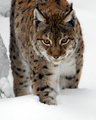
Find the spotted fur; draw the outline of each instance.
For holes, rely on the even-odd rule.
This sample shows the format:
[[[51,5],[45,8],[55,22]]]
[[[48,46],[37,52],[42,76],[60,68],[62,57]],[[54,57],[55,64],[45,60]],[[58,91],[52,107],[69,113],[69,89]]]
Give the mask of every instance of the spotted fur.
[[[10,20],[11,24],[10,31],[10,56],[13,76],[14,78],[14,90],[15,96],[19,96],[29,94],[33,91],[34,94],[39,96],[41,102],[44,103],[51,105],[52,104],[56,104],[56,96],[58,91],[58,87],[59,85],[60,89],[71,88],[78,88],[78,86],[80,79],[83,63],[83,56],[84,46],[82,37],[82,33],[79,21],[78,20],[73,9],[72,4],[70,4],[65,0],[12,0]]]

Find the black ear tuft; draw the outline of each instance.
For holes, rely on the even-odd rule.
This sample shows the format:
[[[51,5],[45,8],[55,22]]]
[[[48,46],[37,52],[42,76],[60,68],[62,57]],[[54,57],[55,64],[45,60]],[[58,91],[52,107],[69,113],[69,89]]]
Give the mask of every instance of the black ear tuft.
[[[59,5],[60,0],[55,0],[55,2]]]
[[[73,9],[73,3],[71,3],[70,6],[70,11],[74,10]]]
[[[36,5],[37,10],[38,9],[40,5],[40,2],[37,0]]]

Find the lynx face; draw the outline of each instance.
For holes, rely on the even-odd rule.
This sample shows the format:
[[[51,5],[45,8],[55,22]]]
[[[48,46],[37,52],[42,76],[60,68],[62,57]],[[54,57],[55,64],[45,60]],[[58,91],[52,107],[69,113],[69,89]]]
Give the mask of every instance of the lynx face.
[[[61,18],[60,20],[60,13],[59,15],[59,19],[58,16],[56,13],[52,15],[45,18],[41,12],[36,9],[34,11],[34,20],[35,18],[33,25],[34,23],[35,29],[35,30],[32,43],[33,47],[37,54],[43,56],[49,61],[53,62],[54,64],[58,64],[70,54],[71,54],[75,51],[76,47],[76,38],[74,29],[75,27],[75,14],[73,10],[69,12],[66,16],[67,17],[63,16],[63,12],[62,11]],[[37,43],[39,47],[37,49],[36,45]]]

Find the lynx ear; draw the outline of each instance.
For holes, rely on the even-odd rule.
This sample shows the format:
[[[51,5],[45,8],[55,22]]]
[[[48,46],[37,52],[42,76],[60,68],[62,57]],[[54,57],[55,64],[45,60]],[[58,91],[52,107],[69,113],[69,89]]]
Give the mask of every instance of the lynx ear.
[[[75,11],[73,9],[66,17],[64,20],[64,23],[68,23],[72,25],[73,26],[74,26],[75,20]]]
[[[39,10],[35,8],[34,13],[34,17],[35,21],[44,22],[45,20],[45,19],[42,14]]]

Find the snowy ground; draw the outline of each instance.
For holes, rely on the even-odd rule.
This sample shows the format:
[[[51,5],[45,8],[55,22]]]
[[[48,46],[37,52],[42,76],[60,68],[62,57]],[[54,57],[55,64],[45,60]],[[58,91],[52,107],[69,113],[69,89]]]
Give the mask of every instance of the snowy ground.
[[[84,0],[86,1],[80,0],[81,1],[74,0],[70,0],[68,1],[73,1],[74,5],[74,8],[76,12],[77,17],[78,17],[82,27],[85,46],[84,61],[84,66],[83,68],[81,80],[79,85],[79,89],[74,90],[65,89],[67,90],[62,90],[58,96],[57,97],[57,101],[58,105],[56,106],[51,106],[45,105],[39,102],[39,98],[37,96],[31,95],[26,96],[22,97],[6,99],[0,99],[0,120],[47,120],[51,119],[52,120],[96,120],[96,65],[96,53],[95,55],[96,49],[96,42],[95,38],[96,30],[96,0]],[[4,43],[7,49],[7,53],[9,56],[9,17],[6,18],[2,16],[0,16],[0,33],[4,41]],[[11,87],[12,85],[12,79],[11,70],[9,73],[8,79],[10,83]],[[4,1],[2,0],[0,0],[0,1]]]
[[[37,96],[31,95],[26,96],[22,97],[8,99],[4,99],[0,100],[0,120],[96,120],[96,90],[86,90],[82,89],[84,90],[65,90],[60,93],[57,98],[58,104],[57,106],[50,106],[40,103]]]

